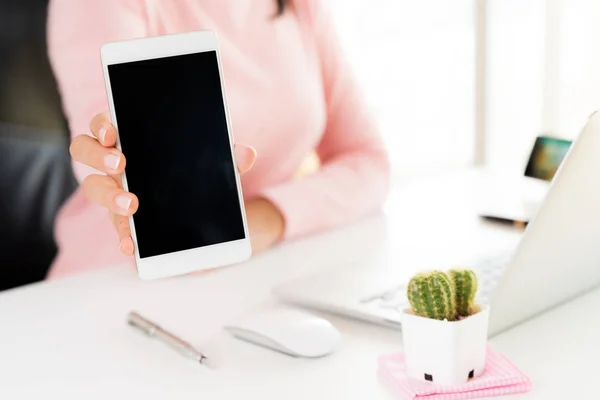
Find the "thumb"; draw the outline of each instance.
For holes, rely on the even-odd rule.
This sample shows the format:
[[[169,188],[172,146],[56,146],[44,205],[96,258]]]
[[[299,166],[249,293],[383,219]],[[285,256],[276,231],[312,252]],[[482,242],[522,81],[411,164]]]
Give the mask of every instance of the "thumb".
[[[242,144],[235,144],[234,147],[235,157],[239,172],[243,174],[244,173],[251,169],[255,161],[257,155],[256,151],[253,147]]]

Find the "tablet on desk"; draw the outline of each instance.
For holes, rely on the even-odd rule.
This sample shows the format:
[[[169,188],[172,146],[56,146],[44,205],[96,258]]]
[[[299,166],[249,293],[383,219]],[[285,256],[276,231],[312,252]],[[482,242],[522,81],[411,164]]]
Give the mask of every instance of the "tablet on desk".
[[[569,150],[573,141],[547,136],[539,136],[536,139],[525,170],[524,176],[551,182],[553,178]]]
[[[529,157],[523,176],[506,176],[490,178],[488,185],[484,189],[483,200],[479,202],[479,214],[482,218],[493,221],[516,225],[522,227],[528,224],[535,214],[546,195],[552,180],[570,148],[572,141],[543,135],[537,137]]]

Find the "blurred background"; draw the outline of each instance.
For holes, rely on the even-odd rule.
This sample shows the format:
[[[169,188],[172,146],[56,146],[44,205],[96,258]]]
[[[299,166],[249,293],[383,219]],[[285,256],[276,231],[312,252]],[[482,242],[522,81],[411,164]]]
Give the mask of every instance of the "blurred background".
[[[398,176],[478,163],[495,168],[522,171],[537,135],[547,134],[573,140],[592,112],[600,107],[600,53],[596,44],[600,41],[600,2],[592,0],[418,0],[330,0],[335,8],[338,27],[352,62],[381,124]]]
[[[542,134],[573,140],[590,114],[600,106],[600,52],[596,44],[600,39],[600,3],[592,0],[330,0],[341,39],[388,144],[396,181],[407,177],[474,165],[483,165],[498,170],[523,172],[535,138]],[[45,37],[47,0],[0,0],[0,290],[43,279],[56,250],[52,235],[53,223],[56,211],[76,186],[70,167],[67,130],[55,82],[47,59]]]
[[[72,174],[68,157],[68,135],[65,120],[61,110],[60,99],[46,53],[46,18],[47,0],[0,0],[0,290],[43,279],[56,251],[52,233],[56,211],[76,186]]]

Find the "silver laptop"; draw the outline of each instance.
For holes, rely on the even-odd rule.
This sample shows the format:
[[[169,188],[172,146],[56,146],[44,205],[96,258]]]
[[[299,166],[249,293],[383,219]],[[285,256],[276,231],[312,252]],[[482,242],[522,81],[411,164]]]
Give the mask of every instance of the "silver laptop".
[[[490,335],[494,335],[558,305],[600,285],[600,113],[594,113],[572,146],[555,176],[544,202],[526,230],[516,249],[475,262],[471,267],[477,271],[481,282],[477,301],[491,305]],[[273,293],[281,299],[298,305],[336,313],[389,326],[400,327],[400,311],[408,306],[405,293],[405,282],[390,283],[390,278],[382,271],[348,266],[348,268],[325,271],[284,283],[274,288]]]

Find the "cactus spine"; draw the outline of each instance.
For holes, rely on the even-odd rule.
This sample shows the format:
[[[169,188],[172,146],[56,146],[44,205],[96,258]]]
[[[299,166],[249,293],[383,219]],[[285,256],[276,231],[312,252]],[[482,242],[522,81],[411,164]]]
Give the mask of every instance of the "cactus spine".
[[[474,302],[478,286],[477,276],[472,270],[454,269],[446,273],[439,271],[431,271],[418,273],[408,282],[407,295],[413,311],[417,315],[432,319],[453,321],[471,315],[476,310]]]
[[[410,281],[408,287],[408,298],[413,310],[417,315],[429,318],[441,320],[445,319],[449,321],[455,320],[456,315],[451,283],[448,275],[440,271],[432,271],[416,274]]]
[[[464,269],[453,269],[448,272],[452,285],[454,294],[457,316],[464,317],[471,315],[474,310],[474,303],[475,297],[478,287],[478,280],[476,275],[473,271]]]

